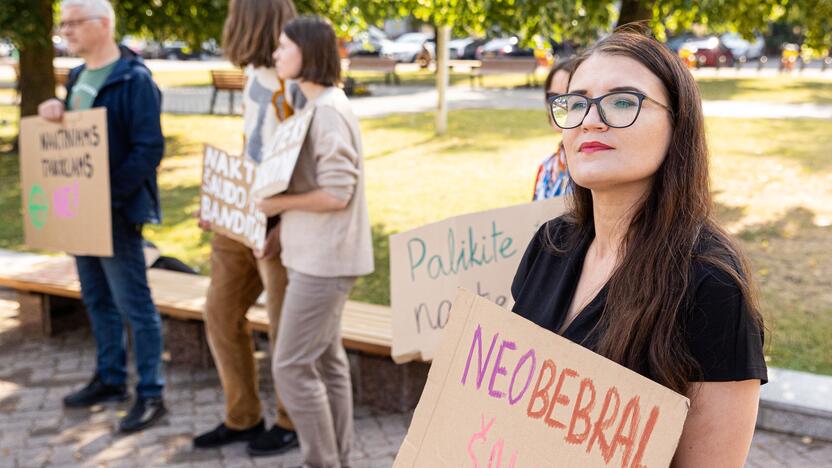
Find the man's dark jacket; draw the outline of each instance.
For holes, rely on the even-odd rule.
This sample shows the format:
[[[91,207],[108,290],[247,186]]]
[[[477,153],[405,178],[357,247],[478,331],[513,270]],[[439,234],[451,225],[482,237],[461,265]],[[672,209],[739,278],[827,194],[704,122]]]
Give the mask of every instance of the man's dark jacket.
[[[121,55],[111,73],[100,89],[93,103],[93,107],[103,107],[107,109],[110,185],[113,212],[119,214],[131,224],[160,223],[162,215],[156,172],[164,153],[164,139],[160,126],[161,93],[151,77],[151,73],[141,58],[127,48],[120,46]],[[67,97],[71,96],[72,88],[85,66],[81,65],[71,70],[67,84]]]

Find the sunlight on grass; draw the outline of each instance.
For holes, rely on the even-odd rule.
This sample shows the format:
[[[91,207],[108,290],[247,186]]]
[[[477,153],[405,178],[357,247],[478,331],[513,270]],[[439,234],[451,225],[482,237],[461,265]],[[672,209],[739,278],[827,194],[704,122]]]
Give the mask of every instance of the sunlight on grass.
[[[791,119],[787,120],[708,118],[707,125],[712,161],[711,167],[714,189],[717,193],[717,201],[726,205],[745,207],[745,211],[741,217],[731,220],[729,226],[735,231],[747,226],[777,219],[792,208],[801,207],[812,210],[816,224],[825,225],[832,224],[832,160],[827,149],[832,145],[832,125],[828,121],[805,119]]]

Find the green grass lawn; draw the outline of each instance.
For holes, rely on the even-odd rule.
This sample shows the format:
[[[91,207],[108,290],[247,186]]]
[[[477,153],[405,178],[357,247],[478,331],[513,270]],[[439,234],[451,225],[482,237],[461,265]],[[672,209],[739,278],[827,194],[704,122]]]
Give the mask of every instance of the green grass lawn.
[[[827,80],[809,79],[784,75],[775,77],[751,78],[732,78],[728,77],[712,78],[699,78],[698,83],[704,100],[732,100],[773,102],[794,104],[801,103],[832,104],[832,81]]]
[[[832,247],[832,164],[825,149],[832,144],[832,122],[813,120],[712,119],[707,120],[712,156],[712,176],[719,218],[737,235],[752,260],[771,337],[768,353],[771,365],[832,374]],[[487,119],[477,110],[451,111],[448,136],[433,136],[433,114],[405,114],[361,121],[367,166],[367,195],[373,227],[377,272],[361,280],[353,292],[353,299],[389,304],[389,265],[387,241],[389,234],[459,214],[524,202],[530,198],[535,170],[540,160],[552,150],[556,141],[541,112],[521,110],[490,113]],[[242,145],[240,117],[167,115],[162,116],[168,147],[158,178],[163,191],[164,224],[147,228],[147,236],[168,255],[177,256],[208,274],[209,239],[197,228],[191,216],[197,205],[203,141],[234,151]],[[0,216],[0,248],[22,249],[17,161],[13,156],[0,157]],[[0,119],[11,117],[10,108],[0,107]],[[10,133],[5,129],[0,130],[0,144]]]

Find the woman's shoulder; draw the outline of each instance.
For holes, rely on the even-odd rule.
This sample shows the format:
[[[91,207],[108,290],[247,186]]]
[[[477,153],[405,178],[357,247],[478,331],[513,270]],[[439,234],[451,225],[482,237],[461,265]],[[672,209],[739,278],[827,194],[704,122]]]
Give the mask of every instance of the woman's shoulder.
[[[525,277],[532,269],[533,265],[541,265],[545,264],[547,268],[560,261],[565,254],[571,233],[575,230],[574,226],[561,216],[548,221],[540,226],[530,241],[522,258],[517,273],[519,277]]]
[[[347,97],[340,88],[332,87],[325,91],[313,101],[307,105],[312,104],[313,110],[312,125],[326,129],[336,128],[343,125],[358,125],[358,120],[354,115]]]
[[[572,219],[567,215],[561,215],[544,223],[538,230],[534,238],[543,246],[549,247],[549,251],[554,253],[560,250],[565,250],[573,240],[578,231],[578,227]]]
[[[690,306],[684,320],[683,330],[691,353],[699,364],[703,380],[708,381],[742,380],[756,378],[766,381],[763,347],[764,341],[764,327],[752,302],[751,291],[747,284],[748,279],[735,252],[718,237],[704,239],[697,246],[691,269],[689,293]]]

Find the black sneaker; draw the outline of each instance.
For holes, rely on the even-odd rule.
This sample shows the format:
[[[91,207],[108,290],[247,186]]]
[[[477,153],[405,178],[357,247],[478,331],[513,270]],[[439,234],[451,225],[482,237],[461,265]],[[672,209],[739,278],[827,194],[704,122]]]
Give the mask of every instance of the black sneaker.
[[[139,397],[127,415],[119,422],[119,431],[123,433],[132,433],[143,429],[158,421],[167,412],[161,397],[145,398]]]
[[[265,431],[265,425],[263,419],[255,425],[245,430],[236,430],[228,428],[224,423],[219,424],[215,429],[204,433],[194,438],[193,443],[194,448],[213,448],[240,441],[251,441],[261,434]]]
[[[90,382],[83,388],[64,397],[63,402],[64,406],[72,408],[76,408],[87,407],[102,403],[111,402],[121,402],[126,401],[129,397],[126,389],[126,385],[109,385],[104,383],[97,373]]]
[[[247,453],[252,456],[264,456],[277,455],[299,446],[298,436],[296,432],[285,429],[275,425],[271,430],[262,433],[248,444],[247,449]]]

